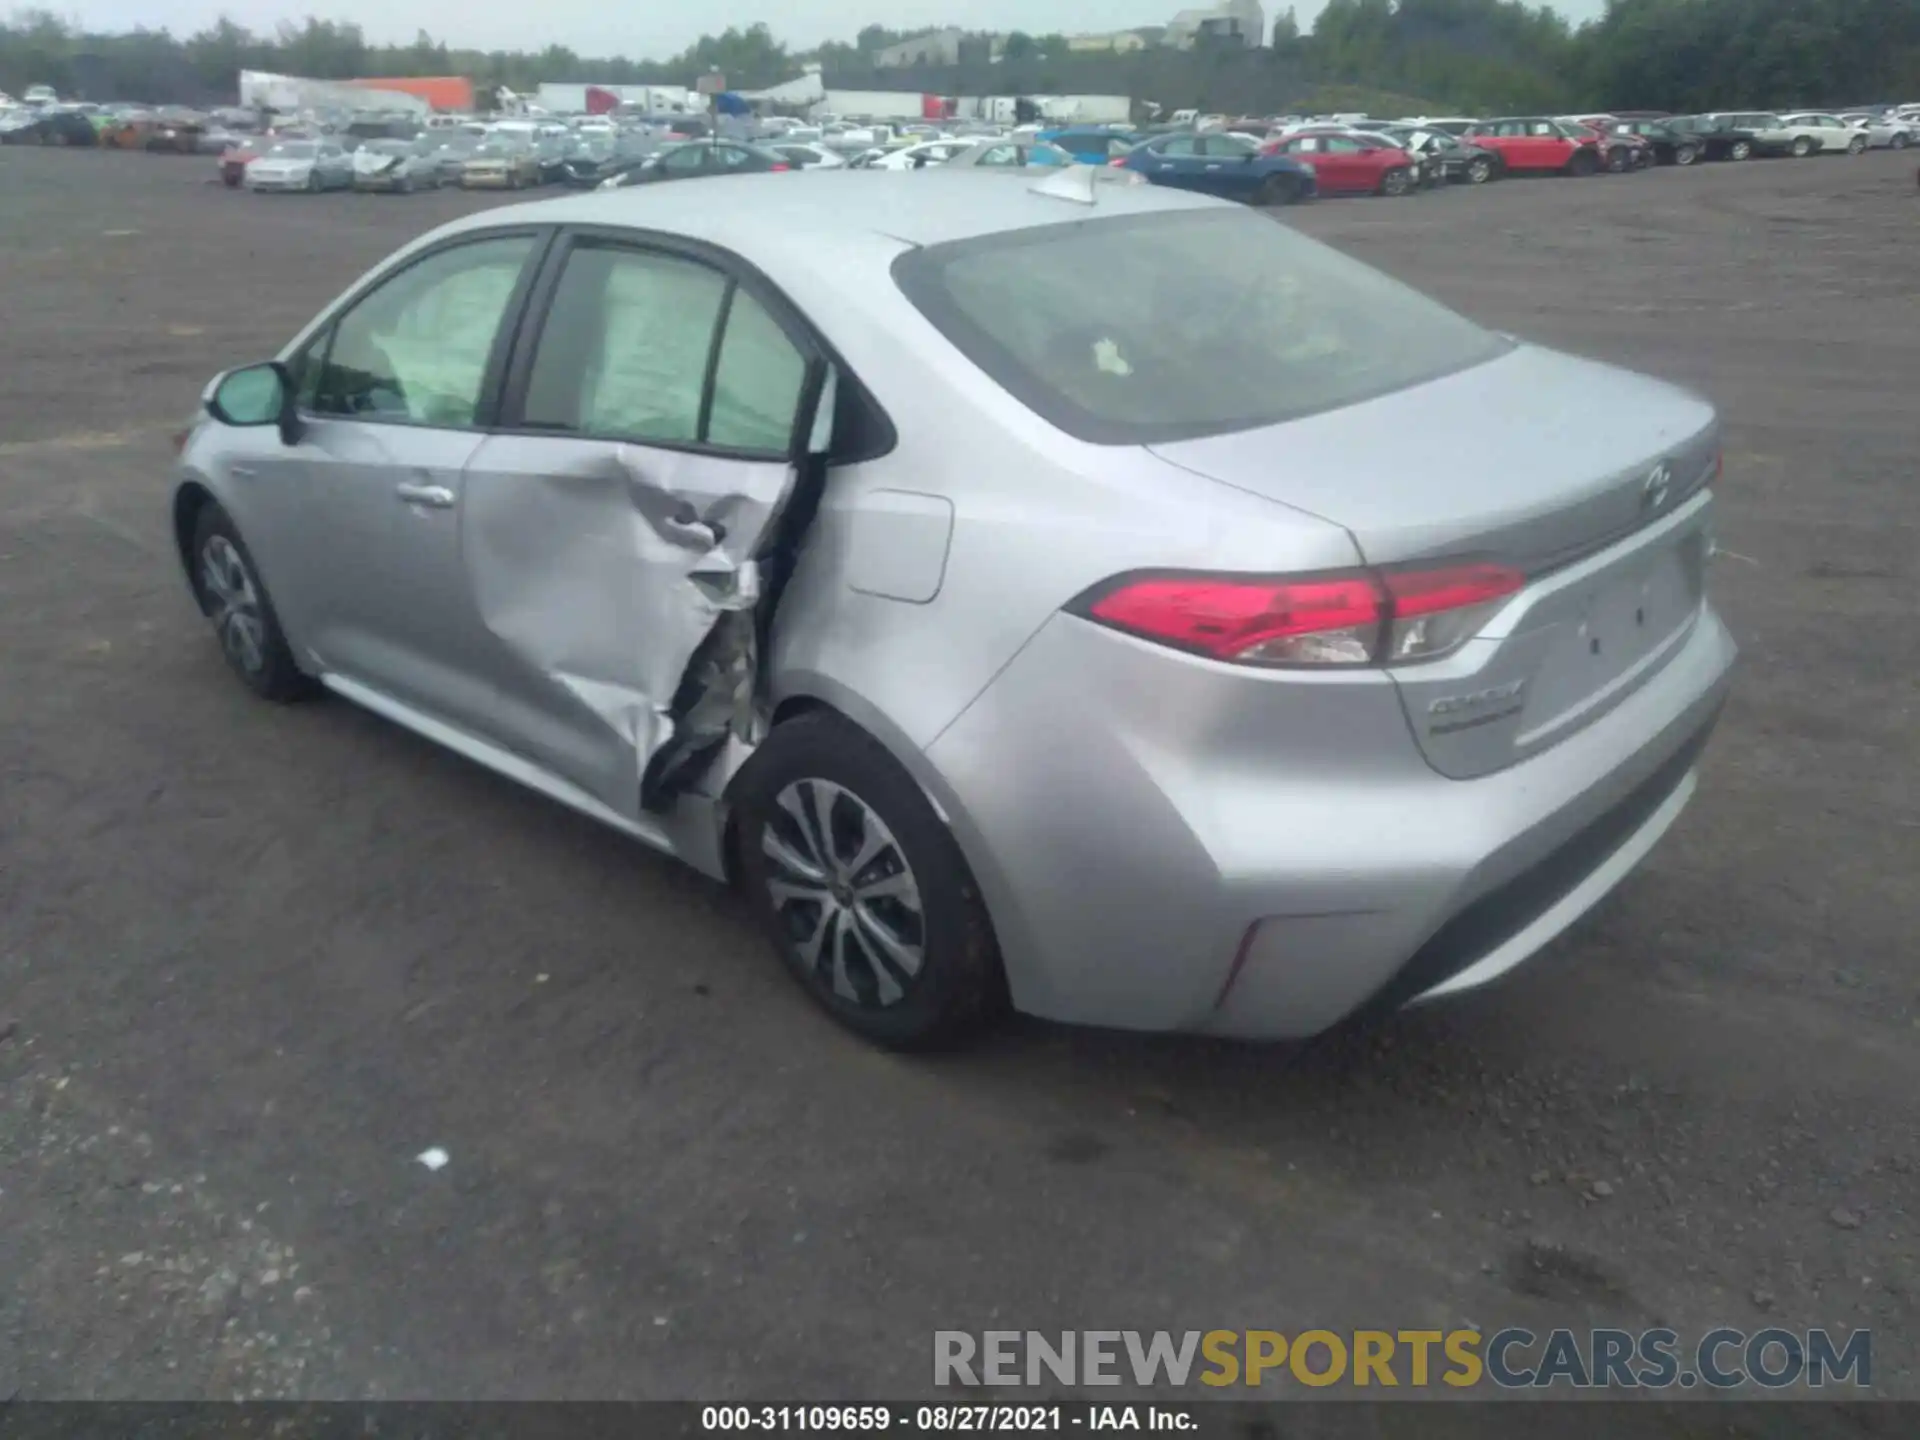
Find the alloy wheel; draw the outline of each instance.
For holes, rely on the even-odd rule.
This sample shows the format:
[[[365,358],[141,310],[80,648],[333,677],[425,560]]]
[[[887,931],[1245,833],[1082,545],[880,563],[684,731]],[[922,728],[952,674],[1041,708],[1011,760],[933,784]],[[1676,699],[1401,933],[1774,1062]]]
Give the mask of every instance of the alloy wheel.
[[[801,965],[840,1001],[865,1009],[883,1009],[898,1003],[917,979],[924,965],[927,925],[918,883],[899,843],[879,815],[853,792],[829,780],[810,778],[793,781],[780,791],[760,837],[760,849],[770,863],[766,881],[770,903]]]
[[[267,634],[265,618],[257,589],[241,554],[226,536],[217,534],[209,537],[201,553],[201,585],[220,644],[231,662],[247,676],[258,676],[267,665]]]

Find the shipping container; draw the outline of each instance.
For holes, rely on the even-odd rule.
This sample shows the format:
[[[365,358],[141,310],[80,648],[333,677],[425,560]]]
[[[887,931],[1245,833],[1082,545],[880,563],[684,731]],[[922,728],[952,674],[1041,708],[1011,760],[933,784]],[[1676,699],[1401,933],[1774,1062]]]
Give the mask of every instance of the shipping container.
[[[471,113],[474,107],[474,88],[469,78],[456,77],[384,77],[343,81],[347,85],[389,93],[406,94],[424,101],[435,110],[444,112]]]

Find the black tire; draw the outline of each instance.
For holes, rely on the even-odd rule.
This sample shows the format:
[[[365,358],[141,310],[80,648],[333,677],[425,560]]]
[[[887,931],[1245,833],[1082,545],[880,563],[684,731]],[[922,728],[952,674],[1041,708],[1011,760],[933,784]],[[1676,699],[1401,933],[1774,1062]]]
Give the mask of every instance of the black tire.
[[[1600,168],[1599,158],[1592,149],[1583,148],[1578,150],[1570,157],[1566,169],[1568,174],[1581,177],[1594,175]]]
[[[1699,158],[1699,148],[1689,145],[1680,145],[1675,148],[1673,154],[1673,163],[1677,166],[1685,167],[1694,165]]]
[[[1896,132],[1890,139],[1890,148],[1897,151],[1908,148],[1910,141],[1904,132]]]
[[[1790,153],[1795,158],[1805,158],[1811,155],[1814,150],[1813,142],[1807,136],[1798,136],[1793,139],[1790,146]]]
[[[956,842],[911,776],[877,741],[831,711],[812,711],[776,726],[741,773],[732,790],[736,871],[746,896],[787,969],[819,1006],[855,1033],[888,1049],[921,1050],[951,1045],[975,1033],[1005,1007],[1006,988],[987,909]],[[819,854],[818,826],[806,826],[780,802],[783,792],[804,810],[823,800],[827,807],[830,857],[841,862],[870,835],[865,820],[875,816],[889,837],[861,872],[872,886],[907,875],[919,910],[894,901],[892,912],[864,911],[898,942],[918,936],[919,967],[911,973],[879,959],[885,952],[866,938],[873,932],[839,912],[855,941],[851,946],[826,905],[795,897],[778,906],[769,886],[802,873],[766,854],[768,839],[792,852]],[[810,962],[802,953],[803,935],[811,925],[818,956]],[[850,991],[851,998],[835,988],[835,962]],[[842,899],[858,875],[834,882]]]
[[[320,193],[323,184],[317,171],[310,171],[305,187],[308,193]]]
[[[1605,158],[1605,167],[1608,173],[1616,174],[1624,173],[1632,168],[1633,162],[1631,153],[1626,147],[1608,147]]]
[[[1468,162],[1464,174],[1468,183],[1475,185],[1485,184],[1493,178],[1494,171],[1492,162],[1484,157],[1478,157]]]
[[[228,514],[211,500],[203,505],[196,518],[190,554],[190,584],[204,616],[212,623],[225,660],[244,685],[263,698],[284,704],[315,694],[319,685],[298,668],[255,562]],[[235,627],[236,615],[257,622],[258,630],[251,647]],[[214,574],[224,574],[229,599],[222,595]]]
[[[1728,159],[1736,162],[1749,160],[1752,156],[1753,150],[1751,142],[1747,140],[1737,140],[1729,148],[1727,154]]]
[[[1409,171],[1404,167],[1395,167],[1385,172],[1381,178],[1379,193],[1384,196],[1396,198],[1405,196],[1411,192],[1413,188]]]
[[[1847,149],[1848,154],[1857,156],[1865,152],[1868,147],[1867,137],[1856,135],[1850,139]]]
[[[1650,148],[1641,147],[1633,150],[1633,170],[1646,170],[1656,163],[1654,155]]]
[[[1297,180],[1278,174],[1267,176],[1258,188],[1255,198],[1255,204],[1262,207],[1274,207],[1297,203],[1301,194],[1301,187]]]

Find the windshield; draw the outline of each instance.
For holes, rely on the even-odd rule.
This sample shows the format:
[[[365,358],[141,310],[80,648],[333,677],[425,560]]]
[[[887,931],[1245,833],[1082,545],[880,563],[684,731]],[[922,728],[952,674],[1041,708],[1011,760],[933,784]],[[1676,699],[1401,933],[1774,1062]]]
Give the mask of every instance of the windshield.
[[[498,158],[514,156],[523,153],[527,148],[524,142],[508,140],[489,140],[478,146],[474,152],[477,157]]]
[[[272,146],[267,153],[269,157],[276,158],[307,159],[313,158],[317,152],[317,145],[313,142],[295,142],[279,142]]]
[[[892,273],[908,298],[972,361],[1036,413],[1079,439],[1106,444],[1150,444],[1275,424],[1410,387],[1495,357],[1512,344],[1395,281],[1256,213],[1204,210],[1054,225],[925,247],[896,260]]]

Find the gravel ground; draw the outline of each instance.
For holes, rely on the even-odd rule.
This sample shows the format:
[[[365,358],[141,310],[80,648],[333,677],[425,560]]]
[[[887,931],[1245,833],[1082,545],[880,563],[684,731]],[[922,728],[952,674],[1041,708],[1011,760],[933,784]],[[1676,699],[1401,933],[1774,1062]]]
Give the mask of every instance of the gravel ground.
[[[1916,453],[1920,451],[1920,199],[1904,157],[1764,162],[1314,206],[1286,217],[1500,328],[1661,374],[1709,393],[1728,420],[1717,596],[1744,649],[1743,673],[1689,814],[1617,896],[1509,984],[1354,1038],[1284,1049],[1076,1032],[1021,1021],[962,1056],[910,1061],[866,1050],[813,1014],[724,891],[342,703],[276,710],[246,697],[199,628],[168,550],[166,435],[215,368],[261,356],[399,240],[488,202],[464,195],[252,197],[208,184],[211,162],[128,155],[0,151],[0,1298],[0,1397],[907,1397],[927,1391],[934,1328],[1233,1327],[1872,1326],[1876,1389],[1918,1398],[1920,792],[1916,793]]]

